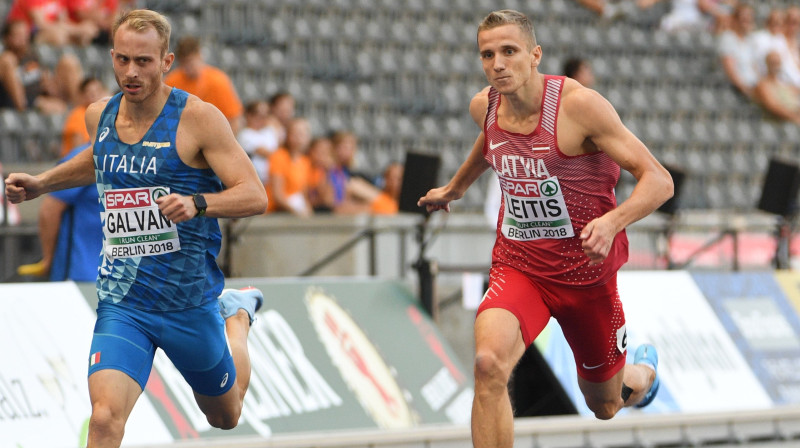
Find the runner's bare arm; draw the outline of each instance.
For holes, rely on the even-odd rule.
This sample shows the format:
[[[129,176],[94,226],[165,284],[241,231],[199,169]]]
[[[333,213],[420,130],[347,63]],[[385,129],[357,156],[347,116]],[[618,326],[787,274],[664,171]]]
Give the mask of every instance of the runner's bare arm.
[[[447,185],[429,190],[427,194],[418,200],[418,206],[425,206],[429,212],[440,210],[450,211],[449,203],[462,197],[470,185],[490,166],[483,157],[484,135],[482,131],[468,157]]]
[[[227,120],[221,112],[214,106],[191,97],[183,113],[179,127],[178,145],[190,144],[194,148],[200,148],[196,153],[190,152],[196,158],[188,163],[192,166],[207,164],[221,180],[225,187],[222,192],[214,193],[198,192],[204,194],[207,204],[206,216],[234,218],[243,217],[264,213],[267,202],[266,192],[250,160],[235,138]],[[178,214],[187,213],[191,216],[177,216],[178,222],[194,217],[196,211],[191,196],[184,196],[180,202],[183,209]],[[173,220],[172,216],[162,208],[162,212]],[[184,137],[187,141],[181,142]]]
[[[631,132],[624,125],[611,104],[597,92],[589,89],[580,89],[585,96],[578,102],[571,104],[573,110],[578,107],[581,113],[569,115],[578,119],[587,132],[587,136],[600,150],[605,152],[623,169],[627,170],[637,179],[637,183],[630,197],[609,213],[619,225],[619,230],[653,212],[673,195],[673,183],[668,171],[660,164],[644,144]]]
[[[425,206],[428,212],[439,210],[450,211],[449,203],[454,200],[460,199],[472,183],[490,166],[483,157],[484,135],[483,130],[476,140],[468,157],[447,185],[430,190],[425,196],[419,199],[418,206]],[[470,103],[470,114],[478,126],[482,128],[488,102],[488,94],[489,88],[487,87],[473,97]]]
[[[566,116],[575,121],[579,129],[583,129],[587,138],[600,150],[605,152],[623,169],[627,170],[637,179],[637,183],[630,197],[613,210],[587,224],[580,236],[584,241],[584,249],[592,262],[598,262],[605,258],[615,235],[629,225],[653,212],[673,195],[673,183],[668,171],[660,164],[641,141],[625,127],[612,105],[598,93],[589,89],[578,89],[569,96],[567,101],[562,102]]]

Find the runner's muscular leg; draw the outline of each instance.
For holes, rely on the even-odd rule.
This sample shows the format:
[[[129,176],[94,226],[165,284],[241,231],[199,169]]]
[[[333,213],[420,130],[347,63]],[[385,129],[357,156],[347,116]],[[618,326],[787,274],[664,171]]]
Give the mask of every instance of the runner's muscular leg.
[[[95,372],[89,376],[89,391],[92,408],[92,413],[90,419],[87,448],[98,448],[119,447],[124,434],[125,424],[138,398],[142,392],[140,385],[126,373],[111,369],[103,369]]]
[[[475,395],[472,412],[472,435],[474,447],[509,448],[513,446],[513,412],[508,391],[508,381],[514,368],[524,353],[525,348],[519,322],[511,312],[500,308],[493,308],[482,311],[478,316],[475,323],[475,333],[476,353],[474,366],[475,384]]]
[[[244,397],[249,385],[251,371],[251,367],[247,343],[250,326],[249,316],[245,310],[241,309],[236,314],[225,320],[226,331],[236,371],[236,383],[225,393],[219,396],[209,396],[195,393],[195,399],[202,412],[206,415],[209,422],[212,426],[222,429],[232,429],[237,425],[243,406]]]
[[[627,364],[609,380],[599,383],[591,382],[578,376],[579,386],[584,396],[587,406],[594,412],[596,417],[604,420],[612,418],[621,408],[635,405],[644,398],[655,378],[655,372],[647,366],[634,364]],[[622,394],[623,384],[633,390],[627,400],[623,401]]]

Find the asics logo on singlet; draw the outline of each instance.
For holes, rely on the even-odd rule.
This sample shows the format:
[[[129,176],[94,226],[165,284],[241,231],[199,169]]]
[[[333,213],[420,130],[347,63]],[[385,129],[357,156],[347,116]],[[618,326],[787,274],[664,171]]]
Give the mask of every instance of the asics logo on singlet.
[[[505,141],[497,143],[498,144],[492,143],[494,142],[490,140],[489,146],[490,150],[493,150],[507,143],[509,142],[507,141]]]
[[[227,383],[229,378],[229,374],[226,372],[220,384],[220,388],[224,388]]]
[[[98,141],[101,142],[106,138],[110,131],[109,127],[105,127],[100,134],[98,138]]]

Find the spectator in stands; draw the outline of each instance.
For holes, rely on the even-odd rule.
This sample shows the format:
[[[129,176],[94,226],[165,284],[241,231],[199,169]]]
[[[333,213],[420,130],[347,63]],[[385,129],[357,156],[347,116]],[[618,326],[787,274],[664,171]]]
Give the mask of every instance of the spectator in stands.
[[[267,185],[268,203],[267,212],[289,212],[302,217],[309,216],[314,213],[308,199],[308,191],[311,174],[311,165],[307,152],[311,139],[310,123],[306,120],[301,118],[295,118],[289,124],[286,145],[273,153],[269,160],[270,166]]]
[[[355,159],[358,149],[358,138],[352,131],[340,130],[333,133],[331,138],[334,146],[334,155],[336,162],[336,166],[331,173],[331,177],[335,192],[336,203],[339,204],[344,200],[348,181],[354,177],[362,177],[370,182],[375,178],[368,173],[359,172],[355,170]]]
[[[247,153],[254,165],[262,183],[266,186],[269,172],[269,157],[279,148],[279,143],[276,130],[276,120],[271,116],[268,103],[263,100],[256,100],[247,104],[245,108],[245,127],[238,133],[237,138],[240,144]]]
[[[384,170],[382,178],[383,187],[379,196],[370,202],[370,212],[374,214],[396,214],[399,210],[399,204],[404,174],[404,164],[397,162],[393,162]]]
[[[753,7],[743,3],[736,6],[731,23],[731,29],[722,32],[719,37],[718,49],[724,71],[732,85],[742,94],[749,98],[753,96],[753,89],[758,80],[756,53],[756,48],[753,37],[754,23],[754,16]]]
[[[797,59],[792,54],[789,48],[786,37],[783,32],[786,20],[786,15],[783,10],[776,8],[771,10],[767,18],[765,29],[754,32],[754,44],[756,48],[757,67],[759,76],[764,76],[767,74],[766,59],[768,54],[772,52],[776,52],[782,60],[781,67],[781,71],[778,76],[782,80],[796,87],[800,88],[800,67],[797,63]]]
[[[85,114],[88,106],[104,97],[109,95],[108,91],[99,79],[92,77],[86,77],[79,86],[80,100],[80,104],[73,108],[66,118],[62,132],[62,140],[61,157],[66,156],[73,148],[89,142],[90,138],[85,126]]]
[[[791,6],[786,9],[783,32],[789,52],[792,56],[796,65],[800,66],[800,6]]]
[[[133,4],[134,2],[130,0],[66,0],[65,5],[69,20],[73,23],[89,23],[95,26],[97,31],[91,43],[104,45],[109,43],[111,27],[115,18],[120,12],[134,9]]]
[[[63,0],[15,0],[10,9],[7,18],[8,22],[20,20],[26,22],[32,31],[35,42],[56,46],[75,45],[84,46],[89,44],[97,35],[100,29],[90,21],[84,20],[72,21],[69,16],[67,5],[71,2]]]
[[[761,78],[754,88],[754,99],[768,112],[777,118],[795,123],[800,125],[800,89],[799,89],[783,80],[780,76],[782,72],[782,65],[786,63],[782,56],[776,51],[771,51],[765,58],[767,70],[767,74]]]
[[[225,72],[216,67],[206,64],[203,57],[199,40],[191,35],[179,40],[175,51],[179,67],[171,72],[165,79],[166,84],[186,91],[197,96],[202,100],[210,103],[217,107],[227,118],[235,135],[240,130],[243,111],[242,104],[231,80]]]
[[[18,266],[17,273],[23,276],[49,277],[49,281],[59,281],[70,280],[82,282],[95,282],[102,248],[103,234],[102,225],[99,215],[103,210],[97,196],[97,189],[95,184],[53,192],[43,197],[39,207],[38,224],[42,258],[38,263]],[[62,158],[59,163],[67,161],[86,148],[87,144],[75,148]]]
[[[402,186],[404,166],[398,162],[393,162],[386,167],[381,178],[382,188],[377,187],[361,177],[354,177],[349,180],[347,188],[347,199],[337,207],[336,212],[342,214],[354,214],[367,213],[379,215],[388,215],[397,214],[399,210],[399,202]]]
[[[672,32],[683,30],[709,30],[716,26],[715,21],[722,20],[730,13],[726,3],[718,0],[670,0],[670,11],[661,18],[660,27],[663,31]],[[647,9],[663,0],[637,0],[637,6],[642,9]]]
[[[602,18],[608,20],[612,20],[634,14],[636,9],[632,1],[628,0],[624,0],[615,2],[608,0],[577,0],[579,4],[595,13]]]
[[[295,99],[290,93],[283,91],[272,95],[269,100],[269,105],[271,113],[277,120],[281,126],[278,137],[281,145],[285,144],[287,129],[291,121],[295,116]]]
[[[309,201],[314,212],[332,212],[336,206],[333,185],[331,181],[331,172],[336,166],[333,149],[333,145],[330,139],[325,137],[319,137],[312,140],[308,151],[308,155],[311,165],[311,176],[309,184]]]
[[[41,64],[32,48],[29,28],[25,21],[15,20],[3,24],[2,33],[3,50],[0,54],[0,108],[12,108],[20,111],[35,108],[44,113],[65,113],[68,104],[76,97],[82,73],[81,64],[73,54],[64,54],[58,62],[55,71],[55,76]]]
[[[579,82],[585,87],[589,88],[593,88],[595,81],[595,77],[590,63],[585,59],[577,57],[571,57],[564,62],[563,69],[563,74],[568,77],[574,79]]]

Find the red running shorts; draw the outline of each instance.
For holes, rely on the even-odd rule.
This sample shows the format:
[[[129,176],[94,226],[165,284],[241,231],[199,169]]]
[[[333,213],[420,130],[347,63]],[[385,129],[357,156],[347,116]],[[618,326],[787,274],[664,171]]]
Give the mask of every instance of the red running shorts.
[[[591,382],[604,382],[614,376],[625,364],[627,340],[624,312],[617,288],[616,275],[603,285],[586,288],[573,288],[540,281],[509,266],[496,264],[491,268],[489,287],[478,309],[478,315],[485,310],[493,308],[505,309],[513,314],[519,322],[524,344],[528,347],[546,326],[551,316],[557,320],[573,353],[579,377]]]

